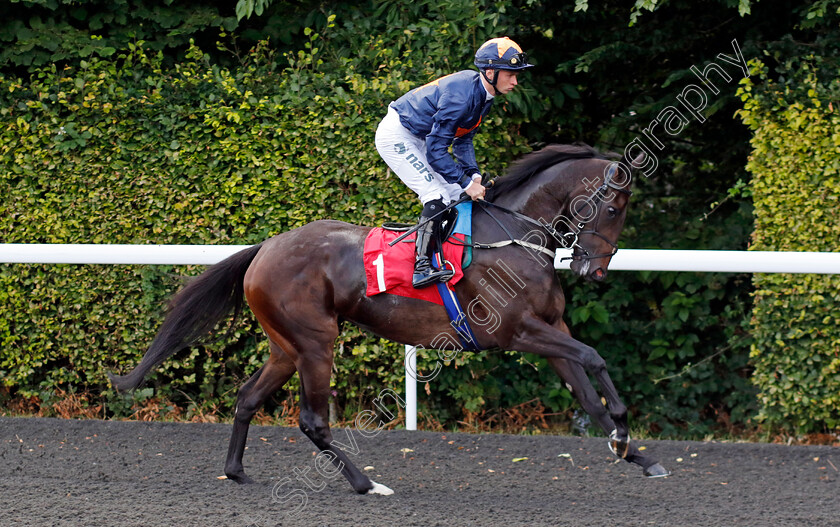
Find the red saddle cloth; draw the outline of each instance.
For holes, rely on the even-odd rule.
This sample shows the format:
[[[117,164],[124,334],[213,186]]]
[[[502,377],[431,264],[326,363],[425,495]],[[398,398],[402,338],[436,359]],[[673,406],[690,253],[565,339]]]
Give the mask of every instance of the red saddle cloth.
[[[415,233],[411,234],[393,246],[387,244],[399,236],[401,232],[390,231],[382,228],[373,228],[365,239],[363,258],[367,283],[366,296],[372,296],[382,293],[387,293],[424,300],[441,305],[444,304],[436,287],[431,286],[421,289],[415,289],[412,285],[412,280],[415,257]],[[448,283],[449,288],[463,278],[462,261],[464,246],[457,242],[463,243],[466,237],[462,234],[453,234],[448,240],[456,239],[456,243],[446,242],[443,249],[444,259],[448,262],[447,267],[454,268],[455,274]]]

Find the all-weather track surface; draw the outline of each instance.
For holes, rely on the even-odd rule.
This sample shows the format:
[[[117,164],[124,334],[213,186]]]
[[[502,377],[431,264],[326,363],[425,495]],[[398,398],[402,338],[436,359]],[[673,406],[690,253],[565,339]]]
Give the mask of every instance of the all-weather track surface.
[[[358,451],[349,456],[376,481],[394,489],[394,496],[356,495],[341,475],[328,479],[317,472],[313,446],[298,429],[252,426],[245,455],[245,469],[257,483],[243,486],[221,478],[231,426],[218,424],[158,423],[34,418],[0,418],[0,460],[4,469],[0,484],[0,525],[11,526],[448,526],[840,526],[840,448],[759,444],[670,441],[641,441],[674,475],[660,479],[645,479],[639,468],[612,458],[605,438],[459,434],[428,432],[384,431],[369,439],[353,429],[335,429],[334,438]]]

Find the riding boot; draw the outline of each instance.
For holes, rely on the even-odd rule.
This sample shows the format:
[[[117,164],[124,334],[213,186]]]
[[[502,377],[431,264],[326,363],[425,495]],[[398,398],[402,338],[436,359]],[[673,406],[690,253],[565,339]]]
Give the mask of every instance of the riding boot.
[[[431,265],[431,258],[434,247],[434,237],[438,229],[438,221],[430,220],[417,230],[415,246],[416,254],[416,258],[412,283],[414,288],[420,289],[438,282],[443,282],[452,278],[454,271],[450,269],[434,269]],[[421,216],[421,221],[427,219]]]

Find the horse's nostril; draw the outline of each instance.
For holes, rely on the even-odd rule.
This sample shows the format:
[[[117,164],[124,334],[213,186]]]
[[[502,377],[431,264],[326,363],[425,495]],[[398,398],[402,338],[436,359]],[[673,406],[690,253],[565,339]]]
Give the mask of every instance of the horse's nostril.
[[[593,273],[594,278],[598,280],[604,279],[605,273],[602,268],[597,268]]]

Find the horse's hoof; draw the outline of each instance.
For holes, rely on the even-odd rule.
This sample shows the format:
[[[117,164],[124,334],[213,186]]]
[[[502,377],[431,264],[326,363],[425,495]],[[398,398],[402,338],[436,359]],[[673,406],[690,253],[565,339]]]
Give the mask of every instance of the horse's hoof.
[[[616,429],[610,433],[609,440],[609,448],[613,454],[622,459],[626,458],[629,451],[630,441],[629,436],[624,438],[618,438]]]
[[[254,484],[255,481],[244,473],[244,472],[236,474],[226,474],[227,478],[239,484]]]
[[[661,464],[657,463],[643,470],[643,475],[649,478],[659,478],[666,477],[672,474],[664,468]]]
[[[368,490],[366,494],[391,495],[395,492],[388,487],[377,483],[371,480],[373,487]]]

